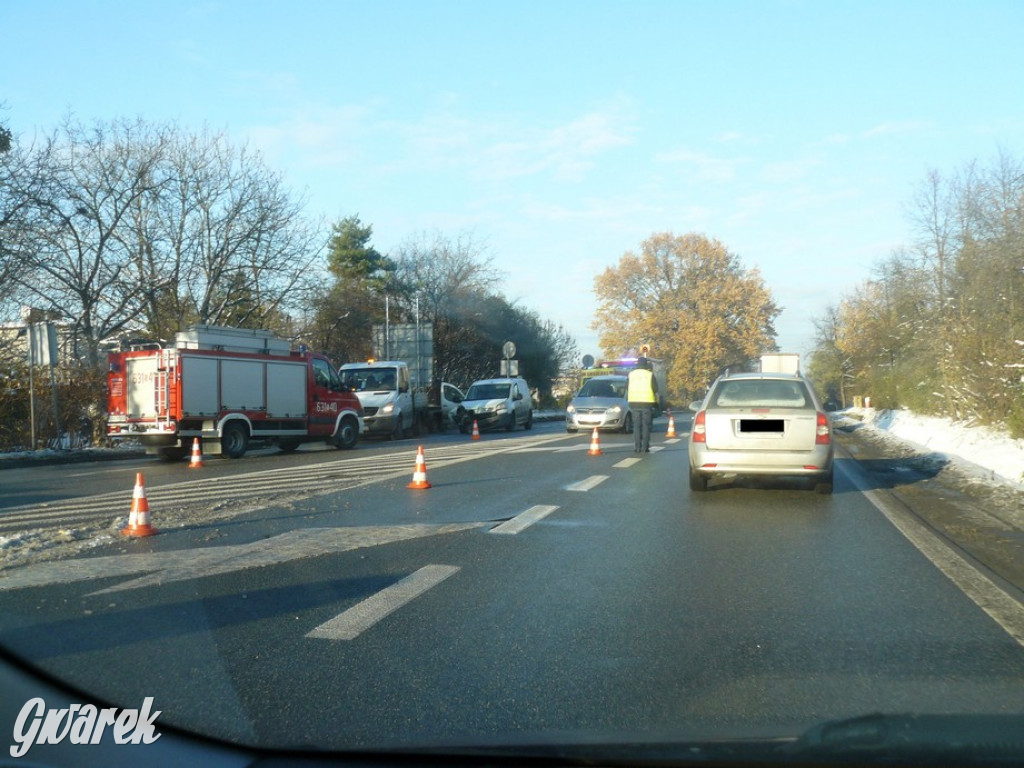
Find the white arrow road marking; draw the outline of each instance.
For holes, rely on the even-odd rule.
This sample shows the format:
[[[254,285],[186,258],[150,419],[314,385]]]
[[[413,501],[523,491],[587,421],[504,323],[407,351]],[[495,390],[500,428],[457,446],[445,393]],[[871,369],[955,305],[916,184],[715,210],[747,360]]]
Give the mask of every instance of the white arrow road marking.
[[[566,490],[584,492],[592,489],[603,482],[608,479],[609,476],[603,475],[595,475],[576,483],[567,486]]]
[[[306,637],[319,639],[352,640],[390,614],[459,571],[459,567],[443,565],[427,565],[393,585],[384,589],[359,603],[308,633]]]
[[[102,594],[261,567],[299,559],[381,545],[393,542],[458,532],[482,527],[489,523],[473,523],[434,525],[417,524],[407,525],[300,529],[248,544],[130,555],[116,555],[65,561],[47,562],[27,566],[0,578],[0,590],[9,590],[119,576],[145,575],[93,593]]]
[[[558,506],[544,505],[537,505],[528,509],[516,516],[490,530],[489,533],[504,534],[516,534],[542,519],[558,509]]]

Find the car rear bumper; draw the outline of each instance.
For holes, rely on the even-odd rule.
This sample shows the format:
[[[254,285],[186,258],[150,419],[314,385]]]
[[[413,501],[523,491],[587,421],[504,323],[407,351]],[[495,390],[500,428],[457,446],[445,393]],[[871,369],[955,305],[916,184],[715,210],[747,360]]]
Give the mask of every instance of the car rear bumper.
[[[810,476],[825,475],[831,472],[834,458],[834,453],[831,445],[805,452],[777,451],[750,452],[746,451],[719,451],[709,450],[690,444],[690,466],[699,473],[710,475],[732,475],[753,476],[758,475],[781,476]]]

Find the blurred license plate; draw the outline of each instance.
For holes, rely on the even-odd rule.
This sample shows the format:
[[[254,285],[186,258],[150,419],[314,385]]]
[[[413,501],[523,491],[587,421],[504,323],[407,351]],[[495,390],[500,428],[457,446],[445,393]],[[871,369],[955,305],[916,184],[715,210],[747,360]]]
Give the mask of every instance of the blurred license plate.
[[[743,419],[739,421],[739,432],[744,434],[751,433],[769,433],[780,434],[784,433],[784,420],[780,419]]]

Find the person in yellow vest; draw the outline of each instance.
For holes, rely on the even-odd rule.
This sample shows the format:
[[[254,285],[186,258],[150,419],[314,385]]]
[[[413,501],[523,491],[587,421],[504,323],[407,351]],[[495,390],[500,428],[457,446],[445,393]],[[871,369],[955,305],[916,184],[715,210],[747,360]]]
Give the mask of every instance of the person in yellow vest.
[[[649,452],[653,409],[657,401],[657,383],[649,362],[645,357],[639,357],[637,363],[637,367],[628,373],[627,398],[632,416],[634,435],[634,452]]]

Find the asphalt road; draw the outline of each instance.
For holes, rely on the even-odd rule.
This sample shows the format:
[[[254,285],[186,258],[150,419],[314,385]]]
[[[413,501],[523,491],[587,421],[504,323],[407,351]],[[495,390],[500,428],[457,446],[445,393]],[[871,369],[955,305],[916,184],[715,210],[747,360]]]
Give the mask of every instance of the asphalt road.
[[[656,435],[651,454],[633,454],[631,436],[601,435],[602,456],[588,455],[590,435],[566,435],[558,423],[472,441],[458,434],[423,438],[430,490],[410,490],[416,442],[361,444],[356,450],[255,455],[239,461],[210,460],[201,471],[151,461],[6,471],[0,522],[46,501],[56,520],[101,499],[94,516],[110,518],[139,468],[145,470],[156,537],[109,540],[69,558],[0,572],[0,644],[102,700],[133,708],[152,695],[161,720],[229,740],[279,746],[360,746],[684,738],[795,733],[823,720],[875,712],[1024,714],[1024,611],[1017,595],[942,541],[848,458],[838,460],[836,493],[824,497],[787,484],[742,483],[694,495],[687,488],[685,443]]]

